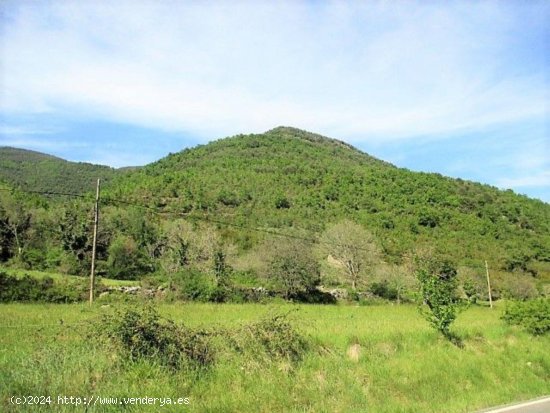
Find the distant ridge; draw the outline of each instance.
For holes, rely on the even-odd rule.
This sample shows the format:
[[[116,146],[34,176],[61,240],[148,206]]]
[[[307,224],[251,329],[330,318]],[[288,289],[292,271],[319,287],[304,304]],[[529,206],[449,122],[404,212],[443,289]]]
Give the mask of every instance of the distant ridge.
[[[105,166],[79,162],[71,162],[61,158],[35,151],[10,147],[0,147],[0,180],[5,182],[12,186],[29,191],[62,192],[81,194],[93,191],[96,179],[101,178],[106,185],[117,175],[124,172]]]
[[[53,155],[42,153],[37,151],[6,146],[0,146],[0,153],[2,156],[12,160],[21,162],[28,161],[40,161],[48,159],[53,159],[61,161],[65,161],[61,158],[57,157]]]

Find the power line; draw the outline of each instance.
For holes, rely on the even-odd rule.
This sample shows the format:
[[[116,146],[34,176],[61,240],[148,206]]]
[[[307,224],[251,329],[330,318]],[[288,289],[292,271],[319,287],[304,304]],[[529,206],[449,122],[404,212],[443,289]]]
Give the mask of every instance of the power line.
[[[162,216],[170,215],[191,220],[199,220],[211,223],[216,224],[263,233],[271,235],[306,241],[313,243],[322,243],[327,245],[342,246],[342,244],[335,243],[321,240],[317,238],[307,237],[296,235],[283,233],[265,228],[254,227],[220,220],[205,216],[190,215],[173,211],[160,211],[153,207],[113,198],[107,198],[103,200],[124,204],[145,209],[157,215]],[[483,270],[486,268],[482,266],[460,265],[458,266],[472,269]],[[369,251],[367,248],[356,247],[357,250],[364,251]]]
[[[105,199],[114,203],[120,203],[140,208],[143,208],[157,215],[162,216],[170,215],[174,217],[178,217],[193,220],[198,220],[207,222],[241,229],[245,229],[277,236],[279,236],[313,242],[318,241],[314,238],[305,237],[291,234],[287,234],[265,228],[254,227],[220,220],[205,216],[195,215],[191,215],[174,211],[160,211],[157,209],[144,205],[129,202],[111,198]]]
[[[287,234],[264,228],[255,227],[238,224],[211,218],[206,216],[190,215],[173,211],[160,211],[156,208],[145,205],[110,197],[107,197],[101,200],[101,203],[109,203],[122,204],[144,209],[154,214],[161,216],[169,215],[190,220],[197,220],[225,226],[259,232],[275,236],[283,237],[316,243],[321,242],[321,241],[315,238],[305,237],[291,234]],[[72,193],[65,193],[49,191],[35,191],[18,189],[20,192],[45,195],[50,195],[69,196],[83,198],[91,198],[88,196]],[[11,189],[0,188],[3,191],[15,191]],[[356,249],[368,251],[366,249],[358,248]],[[327,243],[333,245],[338,245],[340,244]]]
[[[89,198],[89,196],[80,194],[72,193],[59,192],[49,191],[25,190],[19,189],[1,188],[0,187],[0,191],[16,193],[16,192],[20,192],[32,194],[59,196],[77,197],[80,198]]]
[[[169,216],[183,218],[189,220],[197,220],[220,225],[246,230],[262,233],[274,236],[282,237],[315,243],[322,243],[326,245],[342,246],[342,244],[335,243],[321,240],[317,238],[284,233],[266,228],[255,227],[247,225],[234,223],[213,218],[206,216],[194,215],[173,211],[160,210],[157,208],[146,205],[128,201],[112,197],[106,197],[101,199],[100,203],[122,204],[143,209],[153,214],[164,217]],[[66,193],[50,191],[37,191],[17,189],[19,192],[47,195],[57,195],[91,199],[89,195],[85,195],[72,193]],[[460,266],[473,269],[484,270],[484,266],[478,266],[460,265]],[[357,250],[369,252],[367,248],[356,247]],[[1,191],[13,191],[12,189],[6,188],[0,188]]]
[[[150,212],[160,216],[170,215],[191,220],[200,220],[216,224],[234,227],[241,229],[246,229],[271,235],[297,239],[312,242],[316,242],[317,240],[313,238],[303,237],[295,235],[282,233],[268,229],[248,226],[215,219],[209,217],[193,215],[187,215],[183,213],[179,213],[174,211],[159,211],[158,209],[145,205],[110,197],[106,198],[102,199],[101,203],[111,202],[112,203],[128,205],[148,210]],[[50,191],[38,191],[17,189],[17,191],[27,193],[45,195],[66,196],[82,198],[90,198],[90,196],[72,193],[66,193]],[[0,191],[5,191],[14,192],[14,190],[6,188],[0,188]]]

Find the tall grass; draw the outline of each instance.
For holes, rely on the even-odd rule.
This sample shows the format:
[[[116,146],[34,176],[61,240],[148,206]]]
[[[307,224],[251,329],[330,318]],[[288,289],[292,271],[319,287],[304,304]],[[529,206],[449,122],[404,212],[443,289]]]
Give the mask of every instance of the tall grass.
[[[469,412],[485,407],[550,394],[550,336],[533,337],[518,328],[505,325],[499,318],[502,310],[474,307],[460,314],[452,330],[463,339],[464,347],[458,348],[433,331],[412,306],[379,306],[253,305],[207,304],[163,305],[159,309],[163,316],[191,327],[237,330],[247,323],[255,323],[272,314],[289,312],[294,325],[309,339],[309,351],[297,362],[277,358],[270,361],[220,347],[213,367],[199,375],[167,369],[151,360],[128,361],[87,336],[86,323],[109,309],[79,305],[58,305],[11,304],[0,306],[0,410],[8,412],[27,412],[28,408],[10,405],[8,400],[11,395],[49,395],[121,397],[190,397],[189,406],[127,406],[124,411],[147,412]],[[75,407],[55,405],[34,410],[68,412],[76,411]],[[119,412],[119,406],[97,406],[87,411],[100,412]]]

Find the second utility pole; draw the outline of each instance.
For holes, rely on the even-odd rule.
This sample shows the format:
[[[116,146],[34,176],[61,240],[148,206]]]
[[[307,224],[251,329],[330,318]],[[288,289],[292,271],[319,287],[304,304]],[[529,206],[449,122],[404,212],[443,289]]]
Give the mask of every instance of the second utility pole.
[[[486,259],[485,261],[485,265],[486,273],[488,288],[488,294],[490,306],[490,308],[493,308],[492,298],[491,287],[490,282],[488,264]]]
[[[97,238],[97,234],[99,219],[99,207],[100,185],[100,179],[97,179],[96,198],[95,200],[94,217],[93,242],[92,247],[91,270],[90,277],[90,285],[89,300],[90,306],[93,302],[94,298],[94,289],[95,267],[96,250]]]

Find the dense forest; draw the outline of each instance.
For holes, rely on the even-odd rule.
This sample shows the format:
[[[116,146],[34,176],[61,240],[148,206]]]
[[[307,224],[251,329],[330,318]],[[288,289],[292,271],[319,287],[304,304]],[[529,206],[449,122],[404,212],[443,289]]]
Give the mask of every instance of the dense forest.
[[[109,182],[101,194],[98,248],[98,273],[111,278],[178,280],[196,285],[201,276],[220,286],[226,277],[239,286],[272,288],[289,298],[317,285],[379,291],[407,289],[410,263],[413,256],[427,253],[454,262],[471,294],[483,295],[485,260],[495,275],[495,293],[532,296],[547,292],[550,275],[550,204],[489,186],[434,174],[412,172],[376,159],[343,142],[288,127],[280,127],[262,134],[238,135],[173,154],[147,166],[122,173],[103,167],[70,163],[48,156],[3,149],[0,168],[4,182],[0,195],[0,260],[6,265],[55,270],[73,274],[86,274],[89,270],[93,208],[92,181],[100,175]],[[348,259],[340,259],[342,244],[356,249],[358,268],[347,269]],[[72,192],[83,197],[50,197],[28,192]],[[75,181],[66,179],[67,170]]]
[[[26,191],[51,192],[82,194],[93,190],[96,180],[100,177],[107,185],[116,174],[123,174],[127,169],[118,170],[105,166],[82,163],[70,162],[54,156],[43,154],[38,152],[8,147],[0,147],[0,181],[5,181]]]

